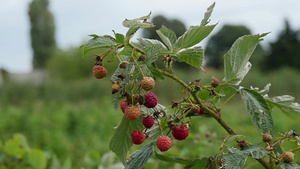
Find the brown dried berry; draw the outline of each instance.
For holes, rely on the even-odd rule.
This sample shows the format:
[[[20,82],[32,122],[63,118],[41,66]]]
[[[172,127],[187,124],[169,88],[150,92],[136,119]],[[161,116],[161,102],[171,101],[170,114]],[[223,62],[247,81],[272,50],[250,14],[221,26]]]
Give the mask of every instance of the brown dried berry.
[[[153,78],[151,77],[144,77],[142,81],[141,80],[141,85],[142,89],[143,89],[147,91],[148,91],[154,88],[155,86],[155,82]]]
[[[191,109],[191,113],[196,114],[198,114],[200,112],[200,108],[199,105],[194,105]]]
[[[139,61],[146,61],[146,57],[147,56],[143,55],[139,57],[138,60]]]
[[[292,152],[288,151],[289,152],[284,153],[282,157],[283,157],[284,162],[293,162],[294,160],[294,154]]]
[[[218,79],[214,77],[213,79],[212,77],[212,81],[211,84],[213,88],[216,88],[220,83]]]
[[[115,83],[116,84],[112,84],[112,94],[114,94],[118,92],[121,87],[119,84]]]
[[[264,134],[263,135],[263,141],[269,143],[272,141],[272,135],[271,135],[268,133]]]
[[[126,61],[122,61],[124,62],[120,63],[119,67],[123,69],[126,69],[128,66],[128,62]]]

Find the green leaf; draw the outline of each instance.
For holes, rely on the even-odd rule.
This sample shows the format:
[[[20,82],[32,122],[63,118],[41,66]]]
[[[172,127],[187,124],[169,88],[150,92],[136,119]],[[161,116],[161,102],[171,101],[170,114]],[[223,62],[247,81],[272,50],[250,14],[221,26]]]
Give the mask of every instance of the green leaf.
[[[122,24],[123,24],[124,27],[128,27],[129,28],[137,24],[143,25],[140,27],[143,28],[150,28],[156,26],[152,23],[150,23],[145,20],[151,19],[150,18],[151,13],[148,14],[148,15],[140,17],[141,18],[136,18],[131,20],[127,19],[124,20]],[[142,22],[139,21],[144,21]]]
[[[156,61],[160,55],[161,49],[162,51],[162,46],[159,44],[155,44],[150,47],[148,47],[145,49],[146,61],[147,64],[150,64]]]
[[[291,163],[281,162],[280,167],[282,169],[300,169],[300,165],[296,163],[292,163],[291,161]]]
[[[274,132],[274,127],[273,122],[269,108],[267,103],[263,96],[256,91],[254,90],[246,89],[242,88],[244,89],[240,89],[240,93],[245,104],[249,113],[250,113],[251,119],[254,125],[263,133],[270,133],[272,136]]]
[[[25,154],[26,152],[27,151],[20,146],[22,146],[22,142],[20,138],[16,135],[13,135],[15,136],[11,139],[6,141],[4,146],[4,150],[8,155],[15,156],[21,156]]]
[[[68,157],[64,162],[63,167],[62,165],[62,169],[71,169],[72,167],[72,163],[70,157]]]
[[[204,56],[204,52],[202,48],[200,47],[193,47],[195,48],[187,49],[183,49],[179,51],[176,55],[176,61],[184,62],[190,65],[199,69],[200,69],[204,70],[202,65],[203,63]]]
[[[123,34],[117,33],[115,33],[115,42],[122,44],[125,42],[125,38]]]
[[[263,34],[261,35],[246,35],[241,37],[237,39],[229,50],[224,56],[224,66],[225,76],[224,80],[226,84],[239,85],[240,83],[246,75],[251,68],[251,64],[249,61],[250,58],[255,49],[257,44],[263,39],[260,38],[264,36],[267,34]]]
[[[243,167],[245,164],[248,157],[248,155],[247,153],[243,153],[243,152],[237,149],[233,148],[232,148],[228,150],[232,151],[231,152],[227,154],[226,153],[223,157],[224,162],[223,164],[228,167],[225,169],[239,169],[243,168]]]
[[[152,141],[146,145],[141,149],[136,152],[131,158],[131,159],[128,164],[128,169],[142,169],[146,163],[152,155],[154,150],[154,143],[157,141]]]
[[[132,122],[127,120],[125,116],[124,116],[121,122],[116,129],[112,138],[109,145],[110,149],[118,156],[121,162],[125,165],[126,165],[127,153],[130,148],[133,144],[131,138],[131,134],[133,131],[133,130],[138,128],[142,125],[141,122],[141,118],[137,120]]]
[[[30,148],[27,142],[27,141],[26,137],[22,134],[15,134],[14,136],[19,138],[21,142],[22,147],[27,151],[25,152],[30,152]]]
[[[83,56],[88,52],[95,49],[100,48],[110,48],[115,45],[116,45],[115,40],[115,39],[109,36],[99,36],[95,37],[91,39],[85,44],[80,47],[81,49],[82,47],[82,52]]]
[[[258,147],[251,145],[246,147],[242,150],[245,154],[246,153],[250,154],[253,158],[258,159],[265,157],[266,155],[270,153],[271,152],[262,149]]]
[[[139,38],[137,40],[142,44],[140,45],[144,46],[144,48],[149,48],[153,46],[154,45],[158,45],[162,48],[161,52],[162,51],[168,52],[168,50],[164,44],[159,41],[154,39]]]
[[[131,26],[127,32],[126,35],[127,40],[125,41],[129,42],[129,41],[137,31],[140,27],[140,25],[136,24],[132,26]]]
[[[30,153],[28,155],[28,161],[31,165],[33,168],[38,169],[42,169],[46,168],[47,164],[47,160],[44,154],[41,150],[37,149],[32,149]]]
[[[210,19],[209,19],[212,13],[215,6],[215,2],[209,7],[208,7],[206,12],[204,16],[204,19],[202,20],[200,25],[203,26],[207,25],[209,23]]]
[[[156,68],[150,65],[147,65],[148,68],[154,77],[157,77],[161,79],[164,79],[164,75],[157,69],[159,68]]]
[[[190,47],[195,45],[199,43],[205,38],[209,35],[216,25],[211,25],[209,26],[192,26],[181,36],[177,39],[176,44],[176,49],[181,49]]]
[[[209,160],[207,159],[209,158],[204,158],[206,157],[200,159],[196,159],[194,162],[194,164],[189,168],[192,169],[206,169],[208,165]]]
[[[271,98],[266,98],[267,102],[274,106],[278,107],[286,116],[300,123],[300,106],[298,103],[294,103],[295,98],[291,96],[287,95],[282,95],[284,96],[278,96]]]
[[[171,52],[172,51],[176,43],[177,38],[175,33],[171,30],[167,28],[167,27],[163,25],[160,29],[156,31],[159,36],[163,42],[168,48]]]
[[[157,159],[171,163],[177,163],[185,165],[189,165],[195,162],[194,161],[194,160],[189,159],[185,159],[178,157],[171,157],[160,154],[156,152],[155,151],[155,155]]]

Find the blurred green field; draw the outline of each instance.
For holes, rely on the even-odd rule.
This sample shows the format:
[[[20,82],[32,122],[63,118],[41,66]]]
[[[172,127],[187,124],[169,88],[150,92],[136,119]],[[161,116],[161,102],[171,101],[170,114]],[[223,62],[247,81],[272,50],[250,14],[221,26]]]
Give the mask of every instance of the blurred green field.
[[[108,79],[98,80],[91,77],[90,78],[65,81],[54,79],[48,79],[41,85],[36,85],[28,83],[24,84],[17,84],[12,82],[6,83],[0,87],[0,137],[2,141],[9,139],[16,133],[21,133],[26,136],[31,147],[38,148],[50,153],[55,153],[60,161],[63,161],[69,157],[71,157],[73,168],[97,168],[95,164],[91,164],[87,158],[87,154],[97,153],[101,156],[110,151],[108,145],[114,131],[113,127],[117,126],[123,115],[120,110],[115,110],[112,103],[113,97],[110,90],[110,83]],[[186,158],[210,156],[219,151],[219,147],[223,139],[227,134],[225,130],[221,128],[217,122],[210,118],[196,117],[191,120],[191,133],[186,141],[174,141],[174,145],[172,149],[165,153],[174,156],[180,156]],[[268,74],[252,71],[246,77],[242,85],[246,87],[252,86],[262,88],[269,82],[272,84],[270,94],[272,96],[288,94],[296,97],[296,101],[300,102],[300,85],[299,72],[289,69],[282,69],[282,70]],[[253,126],[245,107],[241,101],[238,95],[222,109],[222,116],[227,122],[238,134],[245,135],[250,142],[257,144],[261,142],[261,138],[256,138],[261,133]],[[159,102],[163,104],[169,104],[179,96],[180,86],[168,78],[166,81],[158,80],[154,91],[158,96]],[[273,114],[276,134],[282,133],[290,129],[299,129],[299,123],[289,119],[276,109]],[[181,71],[177,75],[187,82],[197,79],[201,79],[201,83],[209,83],[212,76],[222,79],[222,73],[214,70],[207,70],[207,73],[192,72],[187,75]],[[146,169],[167,167],[166,163],[156,161],[153,157],[146,166]],[[135,146],[131,152],[135,151],[140,146]],[[181,168],[179,164],[171,167],[174,168]]]

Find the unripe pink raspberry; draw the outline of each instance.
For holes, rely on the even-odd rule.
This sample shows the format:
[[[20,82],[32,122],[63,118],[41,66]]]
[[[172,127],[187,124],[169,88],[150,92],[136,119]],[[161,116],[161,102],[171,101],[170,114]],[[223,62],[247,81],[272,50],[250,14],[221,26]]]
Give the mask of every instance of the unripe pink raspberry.
[[[153,78],[151,77],[144,77],[141,82],[141,88],[147,91],[148,91],[154,88],[155,84],[155,82]]]
[[[125,113],[125,109],[128,105],[127,99],[125,99],[120,102],[120,107],[123,113]]]
[[[154,122],[154,118],[149,116],[150,117],[144,117],[142,122],[145,127],[145,128],[149,129],[153,126],[155,121]]]
[[[158,100],[157,102],[157,96],[152,92],[149,93],[144,95],[145,97],[145,101],[144,106],[146,106],[148,108],[154,108],[157,104]]]
[[[174,125],[172,128],[172,133],[175,139],[179,140],[183,140],[186,139],[186,138],[189,134],[189,129],[184,127],[183,125],[182,125],[178,127],[178,125]]]
[[[127,106],[125,109],[125,117],[130,121],[134,121],[138,119],[140,117],[141,113],[141,108],[137,106]]]
[[[162,151],[166,151],[172,146],[172,142],[170,138],[171,137],[165,136],[160,136],[157,140],[156,144],[159,150]]]
[[[142,133],[138,130],[133,130],[135,131],[131,134],[132,140],[132,142],[137,145],[141,144],[145,141],[146,137],[147,136],[143,133]]]

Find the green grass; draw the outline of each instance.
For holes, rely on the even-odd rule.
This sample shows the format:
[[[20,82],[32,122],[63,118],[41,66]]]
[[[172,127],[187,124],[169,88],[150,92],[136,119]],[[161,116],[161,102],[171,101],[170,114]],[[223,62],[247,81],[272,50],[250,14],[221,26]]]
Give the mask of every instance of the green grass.
[[[108,143],[114,132],[113,127],[117,126],[123,115],[120,110],[114,110],[111,103],[113,99],[110,89],[111,84],[108,79],[96,80],[93,78],[69,81],[52,80],[47,81],[42,85],[7,83],[0,87],[0,137],[2,141],[9,139],[16,133],[22,133],[26,136],[31,147],[36,148],[55,153],[62,162],[70,156],[74,168],[91,167],[84,159],[85,155],[90,152],[96,152],[102,155],[109,151]],[[218,152],[223,139],[227,136],[226,131],[212,118],[196,117],[190,120],[192,126],[189,137],[184,141],[174,141],[174,145],[171,150],[164,154],[175,156],[187,158],[198,158],[210,156]],[[270,92],[270,96],[289,94],[297,97],[295,101],[299,102],[300,94],[300,80],[296,78],[299,73],[289,69],[285,69],[276,73],[270,74],[263,74],[259,72],[251,72],[246,77],[242,85],[249,88],[250,84],[262,88],[269,82],[273,83]],[[253,125],[250,119],[250,116],[238,95],[227,104],[221,112],[222,116],[227,123],[233,128],[236,133],[243,135],[252,143],[257,144],[261,143],[261,134]],[[166,77],[166,81],[158,80],[154,92],[157,93],[159,102],[163,104],[171,104],[172,100],[177,100],[180,95],[181,86]],[[295,129],[299,128],[299,123],[289,119],[277,109],[272,113],[275,126],[276,136],[290,129]],[[178,76],[183,78],[185,82],[201,79],[201,83],[209,83],[213,76],[222,79],[222,72],[212,71],[205,73],[196,71],[191,73],[187,76],[183,72],[178,72]],[[170,166],[167,163],[158,161],[154,158],[149,161],[146,167],[155,169]],[[134,152],[140,146],[134,146],[132,152]]]

